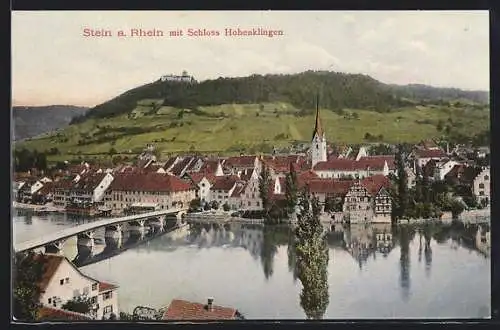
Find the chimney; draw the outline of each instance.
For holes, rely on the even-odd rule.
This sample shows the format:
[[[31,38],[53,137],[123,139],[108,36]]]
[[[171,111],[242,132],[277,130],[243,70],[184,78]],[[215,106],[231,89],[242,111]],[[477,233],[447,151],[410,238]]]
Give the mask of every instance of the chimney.
[[[213,311],[213,300],[215,299],[211,298],[208,298],[207,303],[207,310],[209,311]]]

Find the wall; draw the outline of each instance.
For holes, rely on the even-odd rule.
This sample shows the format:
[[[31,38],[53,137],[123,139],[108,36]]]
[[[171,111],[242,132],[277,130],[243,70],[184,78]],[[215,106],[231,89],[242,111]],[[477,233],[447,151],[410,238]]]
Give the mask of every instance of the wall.
[[[67,260],[63,260],[54,274],[47,287],[45,293],[41,294],[40,301],[43,305],[61,308],[61,306],[69,300],[72,300],[74,296],[74,290],[78,289],[80,295],[84,293],[84,288],[88,288],[89,292],[89,297],[96,297],[98,293],[98,285],[96,290],[92,290],[92,284],[98,281],[93,281],[88,278],[81,275]],[[53,299],[54,296],[59,297],[62,301],[55,305],[48,303],[48,298]],[[64,279],[64,285],[60,284],[60,279]],[[69,282],[67,284],[65,278],[69,278]]]

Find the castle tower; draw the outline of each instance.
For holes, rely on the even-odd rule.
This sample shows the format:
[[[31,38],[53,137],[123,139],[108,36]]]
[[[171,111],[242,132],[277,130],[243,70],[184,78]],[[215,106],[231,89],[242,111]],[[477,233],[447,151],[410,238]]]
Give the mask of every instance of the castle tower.
[[[318,162],[323,162],[327,161],[327,147],[325,134],[322,128],[321,123],[319,109],[319,94],[316,101],[316,114],[315,127],[313,133],[311,145],[311,149],[312,165],[313,169]]]

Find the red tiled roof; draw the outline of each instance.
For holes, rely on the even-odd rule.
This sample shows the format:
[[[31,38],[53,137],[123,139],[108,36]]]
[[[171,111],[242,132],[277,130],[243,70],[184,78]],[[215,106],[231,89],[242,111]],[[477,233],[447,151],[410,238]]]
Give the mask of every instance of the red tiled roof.
[[[116,191],[138,191],[153,192],[157,191],[162,192],[170,192],[187,191],[192,189],[192,186],[184,181],[176,177],[170,175],[157,173],[133,173],[131,174],[117,174],[111,184],[109,189]]]
[[[234,185],[237,181],[241,181],[239,177],[235,175],[230,175],[226,176],[216,177],[216,180],[214,184],[211,188],[211,190],[218,190],[229,191]]]
[[[443,158],[447,157],[446,153],[443,151],[439,149],[418,149],[414,151],[416,152],[415,153],[418,158]]]
[[[236,198],[241,196],[245,189],[246,185],[242,183],[237,183],[237,185],[235,189],[233,191],[230,197]]]
[[[254,171],[254,169],[245,169],[244,171],[240,176],[241,180],[248,181],[250,180]]]
[[[41,279],[38,285],[42,293],[45,291],[50,281],[57,270],[59,266],[65,258],[63,256],[44,254],[36,254],[34,257],[35,262],[43,264],[43,274]]]
[[[361,157],[358,162],[360,162],[364,164],[365,165],[369,165],[371,169],[372,168],[383,169],[384,163],[387,162],[388,167],[391,171],[392,170],[396,169],[395,160],[395,156],[393,155],[379,155],[375,156],[369,156]]]
[[[38,191],[36,192],[41,195],[45,195],[50,194],[54,192],[54,186],[55,186],[53,182],[48,182],[44,184],[43,184],[42,188]]]
[[[99,293],[107,291],[112,290],[118,287],[118,286],[105,282],[101,282],[103,281],[99,282]]]
[[[216,176],[212,174],[208,174],[199,172],[200,173],[192,173],[188,174],[189,177],[194,184],[199,184],[203,178],[205,178],[212,184],[214,184],[216,180]]]
[[[353,180],[348,180],[326,179],[313,179],[306,182],[299,184],[299,188],[307,187],[311,193],[320,193],[337,195],[342,196],[346,194],[353,183]]]
[[[205,160],[202,166],[201,167],[199,172],[211,174],[215,174],[216,173],[219,162],[219,160],[209,159],[211,160]]]
[[[239,156],[235,157],[230,157],[224,160],[223,166],[228,167],[233,167],[242,168],[240,167],[249,168],[253,168],[256,157],[257,156]]]
[[[373,195],[377,193],[382,187],[387,188],[389,188],[391,184],[389,178],[383,175],[375,175],[361,179],[361,185],[362,185],[366,188],[369,193]]]
[[[163,166],[164,169],[169,169],[174,163],[177,159],[177,157],[172,157],[168,159]]]
[[[213,305],[212,309],[210,312],[206,306],[206,305],[198,303],[193,303],[188,301],[175,299],[170,304],[163,316],[163,320],[226,320],[235,319],[237,311],[236,309]]]
[[[182,172],[188,167],[193,160],[193,157],[185,157],[185,158],[175,164],[170,171],[173,174],[171,175],[179,176],[183,174]]]
[[[85,321],[93,319],[89,316],[71,311],[59,309],[44,306],[38,309],[38,320],[41,321],[65,320],[71,320],[75,321],[80,320]]]
[[[79,181],[75,183],[74,183],[72,188],[81,190],[92,191],[96,188],[106,175],[106,173],[100,173],[98,174],[94,174],[82,175]]]

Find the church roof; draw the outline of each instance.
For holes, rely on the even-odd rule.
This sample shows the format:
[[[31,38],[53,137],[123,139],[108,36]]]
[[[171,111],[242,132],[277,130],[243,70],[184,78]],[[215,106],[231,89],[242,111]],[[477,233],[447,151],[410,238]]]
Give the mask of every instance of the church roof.
[[[316,114],[315,127],[313,132],[312,139],[314,139],[314,137],[316,134],[320,137],[322,137],[324,133],[322,128],[321,123],[319,111],[319,97],[318,95],[316,102]]]

